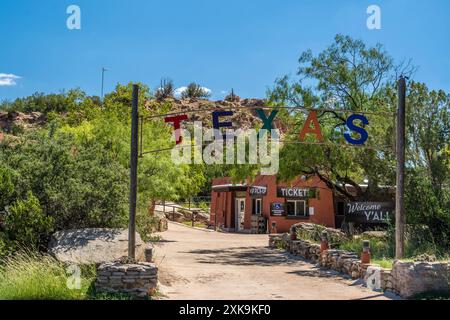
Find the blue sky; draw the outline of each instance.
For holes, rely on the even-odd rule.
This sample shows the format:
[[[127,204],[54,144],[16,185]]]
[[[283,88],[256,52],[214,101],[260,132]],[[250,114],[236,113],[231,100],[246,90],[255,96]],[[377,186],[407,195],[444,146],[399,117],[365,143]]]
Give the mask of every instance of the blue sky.
[[[110,70],[106,73],[105,92],[111,91],[118,82],[141,81],[155,88],[162,77],[172,78],[178,88],[193,80],[212,90],[212,98],[219,99],[232,87],[240,97],[264,97],[266,90],[278,76],[295,73],[300,53],[309,48],[317,53],[331,43],[335,34],[340,33],[361,39],[369,44],[382,43],[397,61],[410,58],[420,68],[413,79],[427,83],[430,88],[450,91],[450,0],[391,0],[381,1],[349,0],[335,1],[313,0],[178,0],[70,0],[1,0],[0,5],[0,100],[26,96],[38,91],[53,92],[79,87],[89,94],[100,95],[102,66]],[[382,30],[370,30],[366,27],[367,7],[372,4],[380,5]],[[81,30],[68,30],[66,9],[73,3],[81,8]]]

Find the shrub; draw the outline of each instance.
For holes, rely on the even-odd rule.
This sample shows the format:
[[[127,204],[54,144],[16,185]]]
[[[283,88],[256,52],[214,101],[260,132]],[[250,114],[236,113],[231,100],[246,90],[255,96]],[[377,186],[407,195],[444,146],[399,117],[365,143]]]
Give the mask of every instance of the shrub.
[[[5,210],[4,209],[11,201],[14,191],[14,186],[12,182],[12,173],[13,171],[9,168],[4,167],[0,167],[0,213]]]
[[[55,229],[85,228],[94,227],[122,227],[126,225],[126,208],[128,188],[127,181],[127,170],[111,154],[95,141],[78,143],[73,135],[61,134],[57,136],[38,133],[25,135],[22,143],[11,146],[4,146],[0,153],[0,161],[6,166],[14,169],[16,174],[12,176],[17,199],[25,199],[30,190],[39,201],[44,214],[54,218]]]
[[[2,234],[0,231],[0,260],[1,260],[3,256],[7,253],[7,247],[5,242],[2,236]]]
[[[207,89],[193,82],[194,83],[191,83],[187,86],[186,90],[183,91],[181,97],[184,99],[190,99],[207,98],[211,95],[210,94]]]
[[[27,251],[21,251],[18,253],[5,259],[3,264],[0,267],[0,299],[9,300],[23,300],[27,299],[38,300],[57,300],[82,299],[86,298],[86,294],[94,279],[93,274],[86,276],[81,276],[81,289],[70,289],[67,284],[70,276],[66,271],[66,267],[49,255]]]
[[[166,79],[162,79],[161,82],[160,87],[156,89],[155,94],[155,98],[159,101],[161,101],[169,98],[173,98],[174,94],[174,86],[173,81]]]
[[[37,198],[30,192],[29,192],[26,199],[22,200],[17,200],[12,206],[8,207],[6,216],[5,217],[4,228],[8,239],[22,245],[33,248],[38,248],[45,244],[48,237],[53,230],[54,219],[44,214]]]

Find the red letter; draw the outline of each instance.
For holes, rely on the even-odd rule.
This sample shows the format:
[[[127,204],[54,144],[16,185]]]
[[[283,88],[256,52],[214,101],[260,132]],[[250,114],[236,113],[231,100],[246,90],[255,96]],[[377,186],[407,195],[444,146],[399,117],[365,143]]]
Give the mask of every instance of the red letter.
[[[300,140],[304,142],[306,134],[312,134],[316,135],[318,141],[322,142],[324,139],[321,130],[320,125],[318,121],[316,112],[314,111],[310,111],[304,126],[300,134]],[[313,125],[313,128],[311,128],[311,121]]]
[[[166,117],[165,119],[165,123],[167,123],[172,122],[173,124],[175,134],[176,142],[177,145],[181,143],[182,142],[182,138],[180,132],[181,122],[188,119],[188,116],[186,115],[177,115],[179,116],[170,117]]]

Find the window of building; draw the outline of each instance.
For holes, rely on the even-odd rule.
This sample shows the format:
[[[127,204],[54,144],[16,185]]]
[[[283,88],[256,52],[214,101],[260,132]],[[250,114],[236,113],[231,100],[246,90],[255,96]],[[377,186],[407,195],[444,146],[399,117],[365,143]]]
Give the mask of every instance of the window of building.
[[[262,199],[260,198],[256,198],[252,199],[252,214],[255,215],[261,215],[262,213]]]
[[[287,200],[286,203],[286,211],[288,216],[300,216],[304,217],[308,216],[306,209],[306,201],[302,200]]]

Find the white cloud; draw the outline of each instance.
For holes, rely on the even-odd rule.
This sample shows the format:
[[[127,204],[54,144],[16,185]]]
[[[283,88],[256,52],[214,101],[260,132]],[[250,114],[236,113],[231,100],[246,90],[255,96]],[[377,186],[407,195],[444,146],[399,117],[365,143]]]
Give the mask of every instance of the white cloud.
[[[204,87],[201,88],[205,91],[207,92],[205,93],[211,94],[212,92],[212,90],[208,88]]]
[[[17,84],[16,81],[17,80],[21,78],[21,77],[18,76],[13,74],[0,73],[0,86],[13,86]]]
[[[177,96],[181,96],[181,95],[185,90],[186,92],[187,87],[183,86],[185,87],[182,87],[175,89],[174,93],[176,97]]]
[[[175,88],[174,94],[176,97],[180,97],[181,96],[183,92],[187,90],[187,87],[185,86],[181,87],[180,87],[176,89]],[[206,87],[201,87],[207,94],[211,94],[212,90]]]

